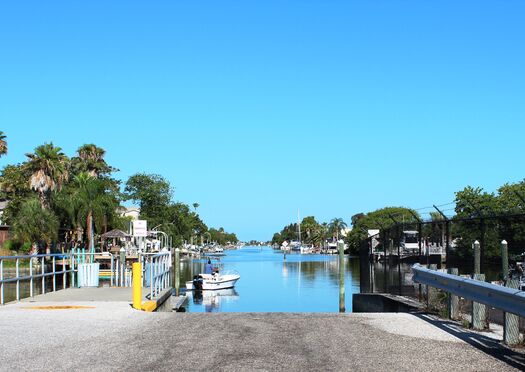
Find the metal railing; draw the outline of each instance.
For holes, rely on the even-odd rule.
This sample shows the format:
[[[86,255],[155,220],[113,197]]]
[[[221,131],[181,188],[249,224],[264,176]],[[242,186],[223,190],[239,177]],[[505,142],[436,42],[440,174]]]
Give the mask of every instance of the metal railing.
[[[57,291],[57,276],[62,276],[62,286],[64,290],[67,285],[67,274],[75,271],[74,266],[70,264],[68,269],[65,263],[71,259],[70,254],[36,254],[38,255],[16,256],[0,256],[0,305],[5,304],[5,286],[9,283],[15,283],[15,297],[16,301],[20,301],[21,297],[20,286],[21,282],[29,282],[29,297],[35,296],[35,281],[41,280],[41,293],[46,294],[46,278],[52,277],[52,291]],[[6,273],[6,262],[14,262],[14,273],[11,272],[9,277],[5,277]],[[20,267],[20,262],[28,260],[28,267]],[[57,272],[57,258],[62,264],[62,269]],[[51,271],[46,271],[46,266],[51,266]],[[25,273],[20,273],[22,268]]]
[[[422,284],[437,288],[455,295],[502,310],[506,312],[525,317],[525,292],[481,281],[449,274],[443,272],[432,270],[417,264],[412,267],[413,277],[413,281]]]
[[[170,272],[172,263],[171,256],[171,252],[163,251],[159,253],[149,254],[141,254],[141,258],[143,270],[143,287],[149,287],[149,296],[150,300],[154,299],[170,286],[170,278],[171,274]]]
[[[43,294],[60,289],[73,288],[78,285],[78,269],[80,264],[94,262],[98,254],[78,250],[68,253],[7,256],[0,256],[0,305],[4,305],[6,301],[6,289],[14,292],[10,297],[8,292],[9,301],[15,300],[19,302],[22,298],[33,297],[37,294]],[[171,252],[163,251],[159,253],[139,253],[138,260],[142,263],[143,271],[143,278],[142,285],[149,288],[149,296],[151,300],[155,298],[170,286]],[[116,255],[109,254],[110,267],[109,274],[110,286],[125,287],[131,287],[132,276],[130,267]],[[28,283],[29,290],[21,291],[21,283]],[[51,283],[46,283],[47,278],[51,278]]]

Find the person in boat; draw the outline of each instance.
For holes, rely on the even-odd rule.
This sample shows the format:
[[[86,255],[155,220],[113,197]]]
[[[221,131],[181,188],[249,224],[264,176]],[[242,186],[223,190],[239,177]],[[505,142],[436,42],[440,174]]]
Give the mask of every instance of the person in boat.
[[[208,261],[206,265],[205,266],[205,274],[213,274],[214,270],[213,265],[212,267],[211,261],[209,258]]]

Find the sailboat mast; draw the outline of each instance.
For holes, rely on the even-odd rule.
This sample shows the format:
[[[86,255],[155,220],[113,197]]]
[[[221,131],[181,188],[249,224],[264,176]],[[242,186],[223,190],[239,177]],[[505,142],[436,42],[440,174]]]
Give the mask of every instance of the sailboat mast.
[[[299,243],[301,243],[301,229],[300,214],[298,209],[298,233]]]

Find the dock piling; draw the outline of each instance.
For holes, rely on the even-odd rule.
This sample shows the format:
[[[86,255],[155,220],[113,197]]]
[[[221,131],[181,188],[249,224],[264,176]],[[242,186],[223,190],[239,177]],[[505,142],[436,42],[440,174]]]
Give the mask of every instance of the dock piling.
[[[450,293],[448,293],[448,313],[449,319],[455,320],[459,319],[459,297]],[[450,268],[446,270],[449,274],[458,276],[460,271],[456,268]]]
[[[519,317],[516,315],[508,313],[504,313],[504,343],[510,346],[514,346],[520,343],[519,321]],[[506,240],[501,241],[502,274],[503,280],[507,288],[518,289],[520,288],[519,280],[513,279],[509,279],[508,251],[508,244]]]
[[[179,296],[180,286],[180,252],[179,248],[176,248],[175,251],[174,275],[174,284],[175,292],[176,296]]]
[[[504,313],[504,343],[510,346],[514,346],[520,343],[519,318],[517,315],[509,313]],[[515,289],[519,289],[519,280],[514,279],[510,279],[506,281],[505,286],[509,288]]]
[[[501,241],[501,251],[502,267],[502,271],[503,281],[505,282],[508,278],[509,271],[508,258],[508,244],[506,240]]]
[[[482,330],[486,328],[487,309],[485,305],[481,304],[482,303],[472,302],[472,328],[476,330]],[[473,245],[474,255],[474,270],[473,279],[481,281],[485,281],[485,275],[481,273],[481,249],[479,241],[476,240]]]
[[[339,301],[339,313],[345,313],[346,309],[345,308],[345,283],[344,276],[345,272],[344,249],[344,242],[340,240],[338,243],[339,259],[339,286],[340,290]]]
[[[431,286],[427,286],[427,308],[431,309],[434,308],[438,308],[439,306],[439,292],[437,288]],[[428,266],[430,270],[438,271],[437,270],[437,266],[436,264],[432,264]]]
[[[487,308],[485,305],[472,301],[472,328],[476,330],[482,330],[486,328]],[[474,280],[485,281],[485,274],[474,274],[473,277]]]

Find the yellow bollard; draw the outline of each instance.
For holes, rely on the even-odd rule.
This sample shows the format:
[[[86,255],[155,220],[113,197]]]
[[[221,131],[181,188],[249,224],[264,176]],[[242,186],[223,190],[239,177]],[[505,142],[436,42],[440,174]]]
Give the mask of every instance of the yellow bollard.
[[[133,263],[132,270],[132,282],[133,304],[133,308],[138,310],[142,310],[142,267],[141,263]]]

